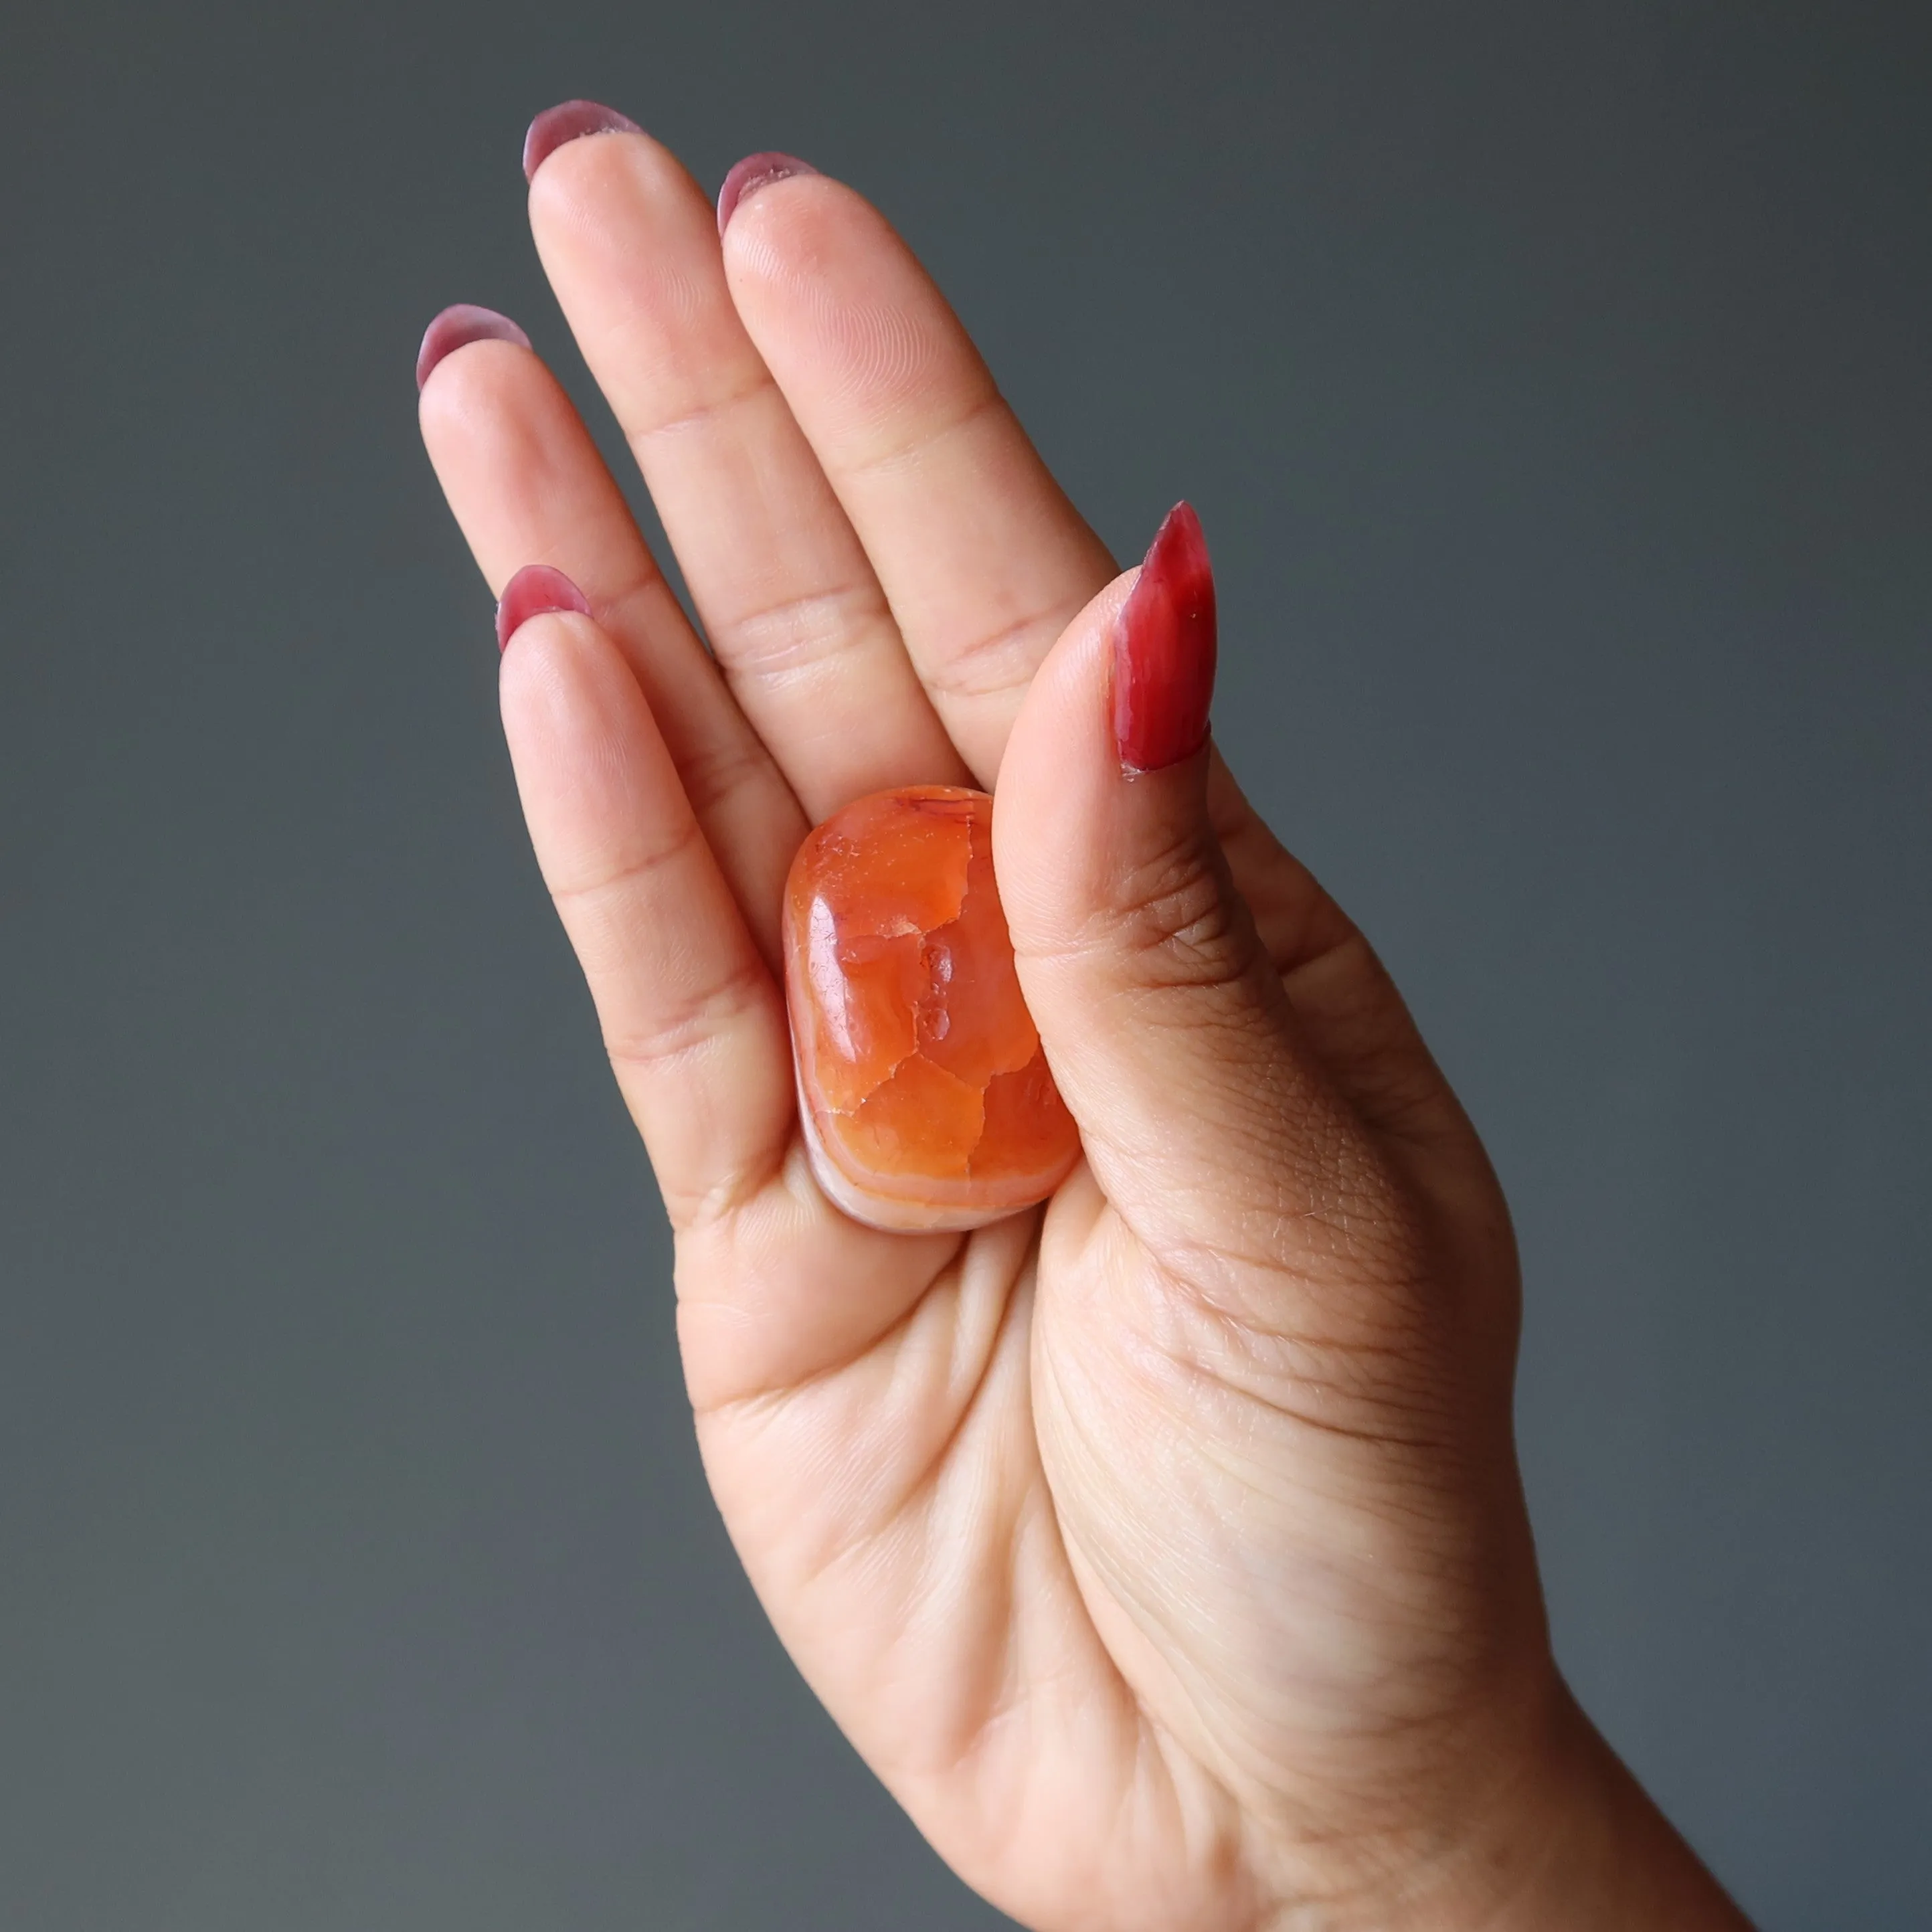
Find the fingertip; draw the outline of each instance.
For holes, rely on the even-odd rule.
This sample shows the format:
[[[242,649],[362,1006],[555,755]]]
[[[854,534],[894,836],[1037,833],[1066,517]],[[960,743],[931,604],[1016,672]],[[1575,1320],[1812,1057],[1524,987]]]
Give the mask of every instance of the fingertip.
[[[897,307],[914,284],[904,282],[905,249],[874,206],[857,190],[794,157],[752,155],[734,166],[718,191],[718,232],[728,279],[740,296],[760,300],[808,301],[838,310],[849,306],[854,286],[862,286],[873,301]],[[765,172],[767,164],[784,164],[776,172]]]
[[[514,320],[501,313],[478,304],[459,302],[446,308],[430,321],[422,340],[416,364],[416,382],[420,394],[435,369],[455,350],[478,340],[505,341],[529,351],[532,346],[529,336]]]
[[[544,600],[515,622],[500,657],[500,707],[513,768],[529,812],[538,798],[561,802],[601,800],[600,813],[620,803],[639,742],[652,730],[649,710],[616,647],[592,616],[572,603]],[[560,820],[551,812],[545,822],[566,824],[577,820],[568,811]]]
[[[645,130],[632,118],[602,104],[585,99],[572,99],[557,104],[536,116],[526,133],[520,160],[526,182],[532,181],[544,161],[558,148],[579,138],[610,134],[643,134]]]
[[[748,155],[734,164],[724,177],[717,196],[717,224],[722,238],[738,208],[746,202],[770,185],[788,178],[816,176],[820,171],[798,157],[778,151],[765,151]]]

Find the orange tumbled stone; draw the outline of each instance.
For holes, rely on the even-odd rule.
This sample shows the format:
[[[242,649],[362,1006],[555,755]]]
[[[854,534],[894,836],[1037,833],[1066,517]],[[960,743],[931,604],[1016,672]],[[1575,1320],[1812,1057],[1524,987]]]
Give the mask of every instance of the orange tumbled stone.
[[[1078,1131],[1054,1085],[1022,994],[992,863],[992,800],[984,794],[955,788],[916,787],[876,794],[845,806],[808,836],[791,866],[784,904],[787,993],[802,1118],[814,1173],[829,1197],[849,1215],[874,1226],[898,1229],[972,1227],[1043,1199],[1067,1174],[1078,1152]]]

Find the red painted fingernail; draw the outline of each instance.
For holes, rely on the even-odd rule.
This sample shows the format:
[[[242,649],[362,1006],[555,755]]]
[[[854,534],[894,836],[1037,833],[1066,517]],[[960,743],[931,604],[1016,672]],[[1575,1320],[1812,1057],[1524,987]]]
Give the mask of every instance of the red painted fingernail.
[[[797,157],[776,152],[766,152],[747,156],[730,170],[719,190],[717,203],[718,230],[722,236],[736,208],[754,194],[772,184],[787,178],[816,176],[820,171]]]
[[[1205,742],[1216,658],[1216,598],[1210,563],[1198,518],[1190,505],[1183,501],[1164,520],[1117,620],[1114,651],[1113,725],[1120,760],[1130,775],[1156,770],[1191,756]]]
[[[562,611],[590,615],[590,603],[573,580],[560,570],[547,565],[530,565],[520,568],[508,581],[497,607],[495,626],[500,650],[504,650],[521,624],[538,614]]]
[[[528,350],[532,345],[526,334],[515,322],[494,310],[475,304],[458,304],[446,308],[432,320],[422,339],[416,365],[416,377],[419,392],[436,364],[454,350],[478,340],[496,340],[512,343]]]
[[[542,162],[558,148],[585,136],[614,133],[642,134],[644,130],[627,116],[606,106],[587,100],[569,100],[545,110],[536,116],[527,130],[523,148],[522,164],[526,182],[532,178]]]

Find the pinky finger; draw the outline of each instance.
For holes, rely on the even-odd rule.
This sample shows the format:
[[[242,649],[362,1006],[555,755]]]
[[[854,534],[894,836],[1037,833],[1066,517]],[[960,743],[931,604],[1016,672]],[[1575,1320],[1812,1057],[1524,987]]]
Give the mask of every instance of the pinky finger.
[[[519,790],[540,868],[586,979],[619,1084],[645,1143],[674,1225],[681,1228],[735,1208],[780,1168],[791,1132],[794,1106],[785,1023],[778,992],[699,826],[648,705],[619,649],[592,619],[573,611],[548,611],[522,622],[506,644],[502,674],[502,712]]]

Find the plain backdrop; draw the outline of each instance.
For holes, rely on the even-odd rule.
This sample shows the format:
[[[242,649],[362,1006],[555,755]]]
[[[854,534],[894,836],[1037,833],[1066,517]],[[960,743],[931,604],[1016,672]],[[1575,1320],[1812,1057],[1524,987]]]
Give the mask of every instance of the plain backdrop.
[[[9,0],[0,48],[0,1922],[10,1932],[868,1932],[996,1924],[926,1851],[799,1684],[745,1587],[700,1478],[676,1363],[661,1214],[524,841],[495,716],[490,610],[417,447],[410,364],[429,315],[458,298],[506,308],[594,405],[526,239],[518,153],[530,115],[570,94],[608,98],[672,143],[708,187],[748,149],[789,148],[871,193],[928,258],[1072,494],[1123,557],[1184,492],[1204,514],[1222,586],[1222,744],[1272,819],[1377,940],[1489,1140],[1517,1214],[1527,1274],[1522,1444],[1561,1656],[1589,1708],[1766,1928],[1832,1932],[1932,1924],[1932,1294],[1928,1294],[1932,626],[1932,10],[1768,0],[1059,6],[400,0],[310,7]]]

